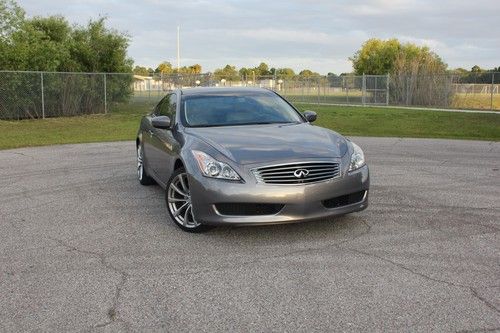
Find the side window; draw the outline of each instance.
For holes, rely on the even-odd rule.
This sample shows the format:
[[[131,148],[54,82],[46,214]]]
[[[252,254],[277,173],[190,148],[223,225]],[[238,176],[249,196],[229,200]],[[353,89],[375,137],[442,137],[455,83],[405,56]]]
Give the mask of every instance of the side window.
[[[174,94],[170,94],[166,96],[165,96],[157,106],[155,112],[156,116],[167,116],[173,121],[175,120],[176,106],[176,95]]]
[[[169,99],[171,95],[167,95],[159,102],[156,108],[155,113],[156,116],[167,116],[169,115],[168,112]]]
[[[169,116],[172,122],[176,121],[175,120],[176,110],[177,96],[176,94],[172,94],[170,95],[169,104]]]

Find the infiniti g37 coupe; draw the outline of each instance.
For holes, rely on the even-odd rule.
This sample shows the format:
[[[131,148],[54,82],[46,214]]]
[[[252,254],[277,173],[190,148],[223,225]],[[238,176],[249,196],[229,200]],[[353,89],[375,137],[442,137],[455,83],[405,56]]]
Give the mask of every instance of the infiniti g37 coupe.
[[[369,172],[361,148],[338,133],[311,124],[316,118],[316,113],[310,111],[300,112],[278,94],[270,90],[253,88],[191,88],[177,90],[164,97],[149,115],[142,118],[137,137],[137,172],[140,183],[146,185],[157,183],[165,190],[167,210],[172,220],[184,231],[199,232],[215,225],[259,225],[305,221],[364,210],[368,206]]]

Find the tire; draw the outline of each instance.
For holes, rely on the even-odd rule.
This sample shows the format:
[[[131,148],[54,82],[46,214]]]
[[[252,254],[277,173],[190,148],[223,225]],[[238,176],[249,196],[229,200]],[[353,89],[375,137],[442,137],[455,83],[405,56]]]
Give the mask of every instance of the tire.
[[[154,179],[147,174],[144,156],[144,151],[143,146],[141,141],[137,146],[137,173],[140,184],[145,186],[152,185],[156,183]]]
[[[175,170],[167,184],[165,192],[165,198],[168,212],[170,217],[179,228],[187,232],[198,233],[207,231],[213,228],[213,227],[205,225],[196,220],[193,214],[187,174],[184,168],[179,168]]]

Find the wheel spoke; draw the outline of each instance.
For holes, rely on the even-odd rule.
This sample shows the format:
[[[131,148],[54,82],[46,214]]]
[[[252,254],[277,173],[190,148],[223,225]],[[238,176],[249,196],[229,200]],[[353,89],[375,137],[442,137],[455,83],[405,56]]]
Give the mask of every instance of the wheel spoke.
[[[186,202],[183,204],[173,212],[173,215],[176,216],[180,215],[181,211],[187,206],[189,205],[189,202]]]
[[[191,209],[191,205],[189,205],[186,209],[185,213],[184,214],[184,224],[186,227],[189,223],[188,216],[189,218],[189,212]]]
[[[168,197],[169,202],[185,202],[189,200],[185,198],[178,198],[172,197]]]
[[[186,193],[181,190],[175,185],[172,182],[171,186],[174,190],[185,197],[189,197],[189,194]]]
[[[179,179],[182,189],[187,193],[189,193],[189,189],[186,184],[183,178],[184,178],[182,173],[180,176],[179,174]]]

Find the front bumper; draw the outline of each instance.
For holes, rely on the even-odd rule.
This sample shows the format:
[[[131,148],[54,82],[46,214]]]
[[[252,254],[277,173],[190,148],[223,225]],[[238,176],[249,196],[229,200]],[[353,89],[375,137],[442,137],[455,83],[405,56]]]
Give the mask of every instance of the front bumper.
[[[319,219],[364,210],[368,206],[369,172],[367,165],[351,173],[345,173],[340,177],[319,183],[300,185],[272,185],[253,182],[240,183],[208,178],[198,173],[191,174],[189,181],[195,218],[204,224],[215,225],[263,225],[299,222]],[[282,204],[283,208],[275,214],[269,215],[224,215],[218,212],[215,205],[220,203],[245,203],[268,204]],[[326,208],[322,201],[361,191],[366,191],[361,201],[334,208]]]

